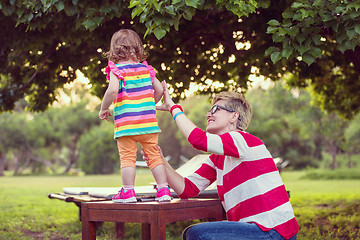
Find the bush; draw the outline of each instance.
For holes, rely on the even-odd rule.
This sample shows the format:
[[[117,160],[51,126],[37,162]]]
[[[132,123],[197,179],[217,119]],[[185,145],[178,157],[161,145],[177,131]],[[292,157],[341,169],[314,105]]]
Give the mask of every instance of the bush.
[[[360,179],[360,169],[338,169],[334,170],[311,170],[306,173],[302,178],[306,179],[317,180],[331,180],[350,179]]]
[[[116,142],[113,138],[113,124],[108,124],[110,123],[104,121],[100,126],[94,127],[80,139],[80,151],[79,160],[80,168],[87,174],[110,174],[119,171],[119,157]]]

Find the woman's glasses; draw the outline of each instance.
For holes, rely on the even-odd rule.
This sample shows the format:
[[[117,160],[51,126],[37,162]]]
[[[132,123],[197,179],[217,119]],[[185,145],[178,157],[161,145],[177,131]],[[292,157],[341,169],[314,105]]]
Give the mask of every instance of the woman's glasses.
[[[235,111],[223,106],[217,105],[215,103],[215,106],[214,104],[209,112],[212,114],[213,114],[219,110],[221,109],[225,110],[229,112],[235,112]],[[238,119],[241,120],[240,116],[239,115]]]

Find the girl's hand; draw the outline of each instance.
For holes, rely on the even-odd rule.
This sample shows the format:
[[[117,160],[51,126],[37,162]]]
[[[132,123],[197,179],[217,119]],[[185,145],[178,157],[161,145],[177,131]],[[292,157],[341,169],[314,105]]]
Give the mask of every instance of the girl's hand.
[[[109,110],[109,109],[105,110],[100,110],[99,113],[99,118],[102,120],[107,119],[105,120],[110,121],[109,118],[109,116],[112,116]]]
[[[156,106],[156,109],[162,111],[170,111],[171,107],[176,104],[172,101],[165,79],[164,81],[162,81],[163,88],[164,90],[163,101],[162,105],[158,106]]]

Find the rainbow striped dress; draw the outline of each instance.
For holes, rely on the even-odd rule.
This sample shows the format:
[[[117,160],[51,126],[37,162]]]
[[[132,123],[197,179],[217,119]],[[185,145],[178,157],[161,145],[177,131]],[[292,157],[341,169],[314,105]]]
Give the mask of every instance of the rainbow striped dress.
[[[119,90],[116,98],[114,102],[115,105],[114,110],[114,120],[115,124],[114,135],[115,139],[123,136],[140,135],[153,133],[157,133],[161,131],[158,125],[156,117],[156,112],[152,82],[155,77],[155,71],[153,67],[147,64],[147,62],[139,63],[133,63],[115,64],[109,60],[108,66],[105,71],[108,81],[110,78],[110,71],[114,73],[119,79]]]

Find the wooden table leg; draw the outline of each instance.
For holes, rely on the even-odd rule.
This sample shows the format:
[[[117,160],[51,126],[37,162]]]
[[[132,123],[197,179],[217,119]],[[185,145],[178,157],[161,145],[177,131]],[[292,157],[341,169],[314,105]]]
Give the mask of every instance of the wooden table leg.
[[[87,206],[81,206],[80,205],[82,214],[81,213],[82,227],[82,240],[96,240],[96,222],[90,221],[89,220],[89,208],[88,210]]]
[[[118,239],[124,239],[125,237],[125,223],[123,222],[116,222],[115,225],[115,238]]]
[[[166,228],[165,224],[161,224],[161,225],[154,223],[149,224],[147,223],[143,223],[142,226],[142,240],[166,240]]]
[[[150,240],[150,232],[151,232],[150,228],[150,224],[148,223],[142,223],[142,240]]]
[[[82,221],[82,240],[96,240],[96,224],[95,222],[87,221]]]
[[[165,223],[161,224],[157,223],[154,224],[153,222],[150,227],[150,232],[151,240],[166,240],[166,227]]]

